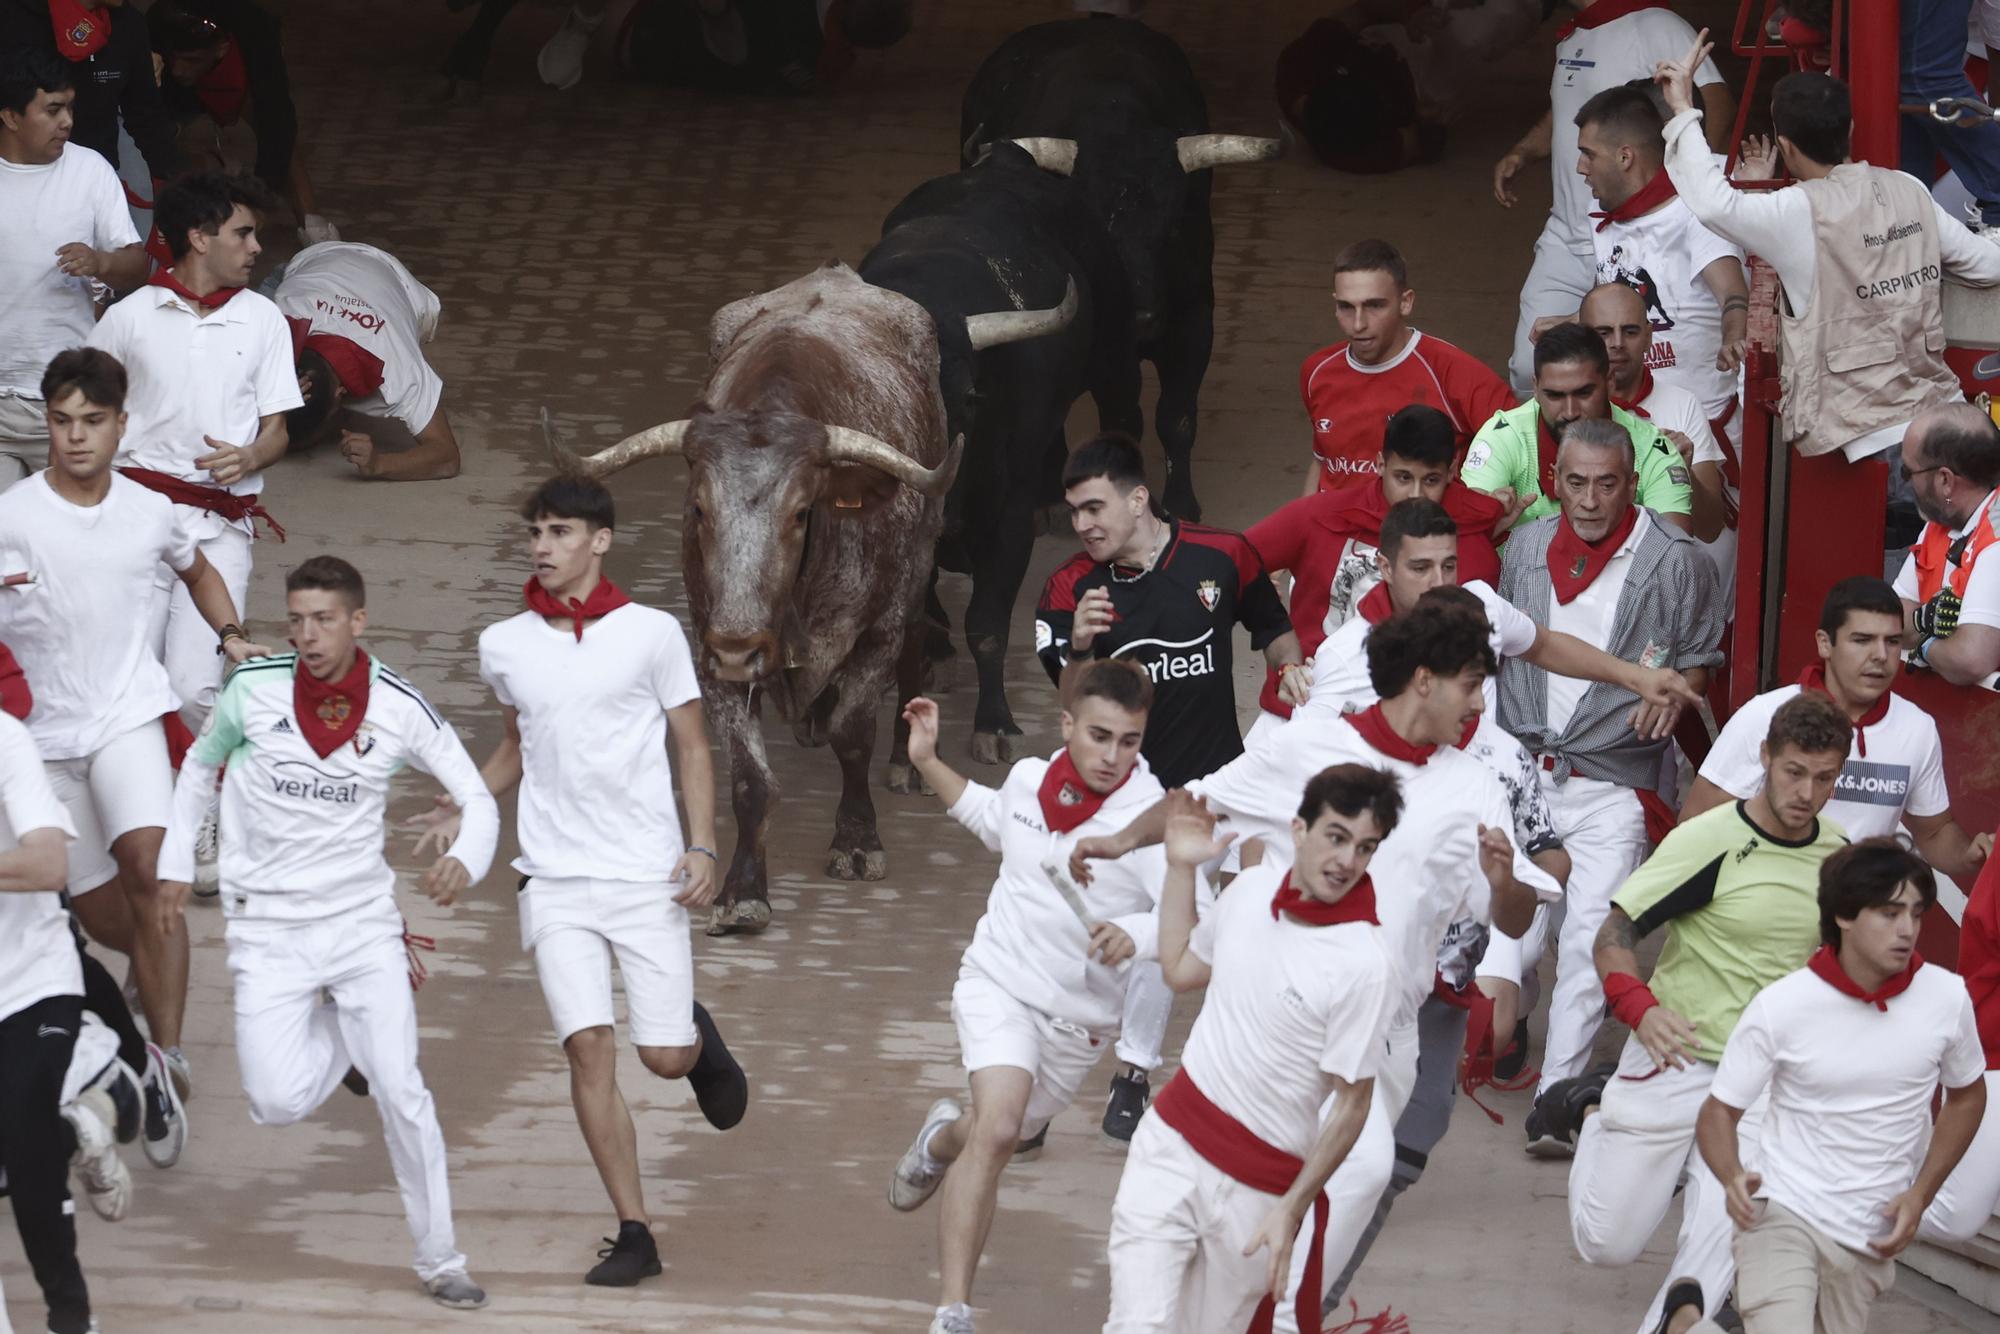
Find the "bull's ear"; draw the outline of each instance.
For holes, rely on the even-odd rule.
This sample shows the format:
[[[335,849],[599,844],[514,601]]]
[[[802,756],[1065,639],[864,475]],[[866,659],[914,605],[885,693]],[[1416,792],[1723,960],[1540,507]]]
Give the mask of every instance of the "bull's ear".
[[[821,498],[836,517],[856,517],[874,512],[895,498],[901,486],[896,479],[873,467],[851,464],[831,464]]]
[[[738,300],[719,309],[712,318],[709,341],[709,355],[713,365],[748,323],[766,311],[765,294],[758,294]]]

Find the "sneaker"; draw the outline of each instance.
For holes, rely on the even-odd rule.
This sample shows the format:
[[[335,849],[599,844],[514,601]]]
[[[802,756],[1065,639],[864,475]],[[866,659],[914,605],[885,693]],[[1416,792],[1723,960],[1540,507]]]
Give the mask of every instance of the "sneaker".
[[[425,1282],[425,1290],[439,1305],[458,1310],[474,1310],[483,1308],[487,1303],[487,1295],[463,1270],[443,1274]]]
[[[195,897],[210,898],[219,895],[219,868],[218,809],[212,804],[197,831],[195,846],[195,878],[191,889]]]
[[[1542,1108],[1538,1105],[1528,1112],[1524,1124],[1527,1140],[1524,1151],[1531,1157],[1542,1159],[1563,1159],[1573,1157],[1575,1144],[1572,1139],[1551,1129]]]
[[[108,1091],[95,1085],[61,1108],[62,1117],[72,1126],[78,1144],[70,1162],[94,1212],[111,1222],[123,1219],[129,1210],[132,1179],[118,1154],[115,1135],[116,1109]]]
[[[970,1306],[962,1302],[937,1308],[927,1334],[976,1334]]]
[[[588,18],[572,7],[565,19],[564,24],[537,55],[537,71],[543,81],[560,91],[566,91],[580,82],[591,37],[602,23],[603,14]]]
[[[1654,1334],[1666,1334],[1677,1311],[1686,1306],[1694,1306],[1698,1313],[1705,1308],[1705,1296],[1701,1285],[1697,1280],[1683,1278],[1671,1281],[1663,1301],[1661,1319],[1654,1328]]]
[[[922,1129],[896,1165],[888,1191],[888,1199],[893,1209],[903,1212],[914,1211],[927,1201],[942,1182],[948,1166],[931,1158],[926,1149],[933,1135],[940,1129],[961,1117],[964,1111],[956,1100],[947,1098],[935,1101],[929,1109]]]
[[[180,1047],[165,1048],[164,1055],[168,1073],[179,1097],[183,1102],[190,1101],[192,1094],[191,1063]]]
[[[1035,1161],[1040,1158],[1044,1150],[1049,1124],[1045,1122],[1034,1135],[1019,1141],[1013,1155],[1014,1161],[1021,1162]]]
[[[1527,1018],[1521,1018],[1515,1027],[1511,1044],[1494,1059],[1493,1074],[1495,1082],[1505,1082],[1518,1078],[1525,1068],[1529,1052],[1529,1032]]]
[[[170,1168],[177,1163],[186,1145],[188,1133],[184,1102],[170,1070],[168,1056],[150,1041],[147,1045],[148,1060],[144,1081],[145,1107],[143,1121],[143,1148],[148,1159],[156,1168]]]
[[[1556,1081],[1538,1096],[1528,1119],[1529,1154],[1538,1157],[1573,1157],[1576,1137],[1581,1130],[1589,1108],[1600,1103],[1605,1085],[1615,1072],[1615,1065],[1607,1063],[1579,1076]]]
[[[78,1334],[101,1334],[101,1327],[96,1317],[92,1316],[87,1318],[87,1323]],[[51,1326],[48,1334],[60,1334]]]
[[[1150,1091],[1146,1074],[1142,1071],[1122,1071],[1114,1077],[1102,1123],[1102,1132],[1107,1139],[1118,1145],[1129,1145],[1138,1124],[1147,1109]]]
[[[660,1275],[662,1268],[653,1236],[647,1224],[622,1220],[616,1239],[606,1238],[607,1247],[598,1252],[601,1261],[586,1274],[585,1282],[592,1285],[627,1287],[636,1286],[643,1278]]]
[[[728,1049],[710,1013],[698,1001],[693,1007],[695,1024],[701,1040],[701,1049],[694,1066],[686,1076],[701,1111],[710,1124],[721,1131],[731,1129],[741,1121],[747,1108],[748,1094],[747,1076]]]
[[[371,1087],[368,1080],[357,1068],[351,1066],[341,1080],[341,1085],[357,1097],[368,1098],[371,1093]]]

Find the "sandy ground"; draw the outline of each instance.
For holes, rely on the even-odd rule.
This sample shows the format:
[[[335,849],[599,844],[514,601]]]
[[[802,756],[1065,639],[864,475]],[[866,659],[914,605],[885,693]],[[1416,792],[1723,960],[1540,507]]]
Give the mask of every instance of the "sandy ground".
[[[117,1227],[81,1211],[83,1255],[105,1329],[249,1331],[408,1328],[795,1330],[923,1329],[936,1293],[934,1217],[897,1217],[882,1200],[886,1176],[931,1098],[963,1087],[947,1005],[951,979],[989,887],[990,859],[926,799],[878,796],[891,870],[882,883],[841,885],[819,877],[836,773],[830,754],[799,751],[774,727],[773,754],[788,797],[771,846],[775,924],[761,939],[695,940],[701,991],[753,1078],[754,1108],[739,1130],[720,1138],[695,1116],[685,1089],[625,1067],[667,1273],[633,1292],[588,1289],[578,1280],[613,1221],[572,1120],[563,1062],[515,927],[511,874],[500,868],[454,913],[409,896],[412,925],[440,940],[420,1002],[426,1067],[450,1144],[460,1242],[494,1299],[484,1315],[447,1314],[423,1300],[407,1267],[408,1240],[373,1110],[342,1092],[305,1125],[253,1127],[238,1088],[218,914],[197,906],[188,1047],[199,1079],[188,1155],[169,1173],[135,1163],[136,1207]],[[499,735],[499,713],[476,676],[475,632],[517,607],[523,572],[510,507],[544,468],[531,422],[545,403],[585,442],[682,414],[703,377],[708,313],[834,256],[857,261],[889,207],[918,181],[953,169],[958,95],[980,56],[1012,28],[1062,12],[1054,0],[924,4],[917,33],[823,102],[708,101],[620,84],[601,66],[567,96],[533,85],[532,54],[557,21],[548,0],[524,8],[500,44],[483,102],[443,113],[421,100],[457,21],[432,0],[291,4],[290,46],[323,206],[349,238],[386,245],[441,294],[446,314],[434,354],[468,461],[456,482],[401,486],[362,485],[331,456],[290,460],[272,474],[271,499],[292,540],[261,549],[250,615],[277,636],[284,568],[322,549],[351,556],[371,581],[372,649],[420,683],[482,756]],[[1501,362],[1544,186],[1531,179],[1522,208],[1503,213],[1486,194],[1487,166],[1537,114],[1546,46],[1496,62],[1444,165],[1381,181],[1340,178],[1300,161],[1229,170],[1217,184],[1217,351],[1204,398],[1196,477],[1212,520],[1245,525],[1296,492],[1306,454],[1294,372],[1301,354],[1332,336],[1324,276],[1337,246],[1369,232],[1397,239],[1412,259],[1421,325]],[[1417,1331],[1625,1331],[1662,1275],[1670,1231],[1641,1266],[1609,1272],[1582,1266],[1567,1239],[1564,1169],[1522,1157],[1519,1095],[1497,1098],[1506,1126],[1463,1108],[1424,1185],[1406,1198],[1355,1292],[1366,1313],[1393,1305]],[[1104,1232],[1122,1158],[1096,1134],[1103,1078],[1054,1126],[1045,1159],[1009,1172],[978,1292],[986,1331],[1094,1330],[1105,1308]],[[1296,0],[1156,1],[1150,16],[1192,51],[1220,129],[1270,133],[1269,62],[1313,8]],[[682,469],[659,463],[621,477],[614,575],[639,599],[685,612],[676,567]],[[1891,1334],[1992,1328],[1908,1275],[1872,1325]],[[1053,695],[1028,653],[1030,598],[1016,610],[1014,710],[1036,746],[1054,747]],[[0,1262],[14,1319],[38,1329],[41,1312],[11,1228],[2,1228]],[[969,668],[943,703],[961,757],[970,706]],[[1048,537],[1038,543],[1030,590],[1072,549]],[[429,787],[408,783],[398,813],[418,809]],[[1170,1051],[1193,1013],[1182,1005]]]

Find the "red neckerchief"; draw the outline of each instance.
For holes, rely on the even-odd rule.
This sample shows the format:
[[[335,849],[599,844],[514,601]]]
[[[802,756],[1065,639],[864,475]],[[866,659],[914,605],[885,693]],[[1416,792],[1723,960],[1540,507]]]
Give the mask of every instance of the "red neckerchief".
[[[1546,558],[1555,596],[1559,604],[1566,605],[1593,584],[1634,529],[1638,512],[1637,505],[1628,506],[1624,519],[1603,538],[1593,543],[1586,542],[1575,533],[1566,515],[1560,517],[1556,533],[1547,551]]]
[[[1387,581],[1377,583],[1356,605],[1356,610],[1370,626],[1379,624],[1395,613]]]
[[[1272,917],[1275,921],[1283,914],[1304,925],[1325,926],[1349,923],[1379,924],[1371,878],[1365,875],[1339,900],[1329,903],[1307,897],[1292,885],[1291,872],[1287,871],[1271,902]]]
[[[1882,721],[1890,709],[1890,691],[1886,691],[1863,716],[1853,722],[1857,750],[1861,758],[1866,758],[1865,729]],[[1831,698],[1831,693],[1826,684],[1824,664],[1816,662],[1803,671],[1796,682],[1802,689],[1818,692]]]
[[[1642,365],[1637,391],[1629,400],[1616,398],[1615,394],[1612,399],[1615,406],[1631,414],[1650,420],[1650,414],[1645,411],[1643,405],[1649,398],[1655,387],[1654,378],[1649,368]]]
[[[1615,223],[1628,221],[1646,215],[1677,195],[1677,190],[1668,173],[1662,168],[1655,177],[1620,205],[1606,211],[1592,211],[1589,216],[1598,220],[1596,230],[1600,232]]]
[[[528,609],[550,619],[573,619],[576,640],[582,640],[585,620],[599,618],[629,603],[630,599],[607,578],[602,578],[585,600],[571,599],[566,603],[560,601],[532,576],[524,587],[524,599]]]
[[[380,389],[384,379],[384,364],[381,359],[350,339],[338,334],[312,332],[309,319],[287,315],[286,320],[291,332],[294,362],[307,350],[314,351],[327,361],[347,395],[354,398],[366,398]]]
[[[294,668],[294,710],[300,734],[322,760],[355,736],[364,719],[369,698],[370,676],[368,655],[357,646],[355,662],[347,674],[338,681],[329,682],[318,679],[300,661]]]
[[[1666,0],[1593,0],[1593,2],[1557,29],[1557,42],[1565,41],[1579,29],[1593,29],[1634,13],[1652,9],[1666,9],[1670,7]]]
[[[1888,1000],[1902,993],[1910,986],[1917,971],[1925,965],[1921,955],[1913,950],[1910,963],[1905,970],[1888,978],[1877,991],[1870,992],[1864,990],[1846,974],[1833,947],[1823,944],[1809,959],[1808,968],[1840,993],[1873,1005],[1886,1013]]]
[[[205,296],[198,295],[191,291],[166,268],[159,268],[148,280],[148,285],[167,289],[198,310],[210,311],[222,308],[236,295],[244,289],[240,287],[227,287],[219,288]]]
[[[49,8],[57,50],[64,59],[71,61],[85,61],[109,41],[110,24],[102,9],[87,6],[78,0],[49,0]]]
[[[1556,478],[1557,461],[1560,443],[1542,413],[1538,404],[1536,414],[1538,443],[1539,487],[1543,496],[1553,499],[1557,495]]]
[[[1064,749],[1050,765],[1040,786],[1038,794],[1045,825],[1054,833],[1068,834],[1094,816],[1111,794],[1095,792],[1083,781],[1068,752]],[[1136,763],[1112,791],[1122,787],[1136,769]]]
[[[1415,745],[1405,740],[1393,730],[1378,703],[1359,713],[1347,715],[1346,719],[1355,729],[1366,743],[1387,757],[1415,765],[1424,765],[1437,748],[1433,745]]]
[[[193,90],[197,98],[219,126],[228,127],[241,118],[249,96],[246,64],[238,46],[232,38],[227,41],[222,55],[214,66],[196,82]]]

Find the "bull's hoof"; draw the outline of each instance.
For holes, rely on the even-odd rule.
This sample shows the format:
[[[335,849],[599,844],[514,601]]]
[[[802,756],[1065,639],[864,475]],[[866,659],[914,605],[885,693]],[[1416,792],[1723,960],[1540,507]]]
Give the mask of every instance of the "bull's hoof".
[[[824,725],[825,720],[809,711],[795,720],[793,726],[795,741],[801,748],[822,748],[828,743],[828,737]]]
[[[716,904],[705,934],[712,937],[760,933],[770,924],[771,912],[769,902],[761,899],[741,899],[732,904]]]
[[[972,735],[971,752],[975,762],[989,765],[1013,762],[1021,739],[1019,733],[977,731]]]
[[[886,876],[886,853],[882,850],[853,850],[836,848],[830,851],[826,868],[829,875],[838,880],[880,880]]]
[[[934,790],[913,766],[905,762],[893,762],[888,766],[887,785],[889,792],[900,795],[934,795]]]

